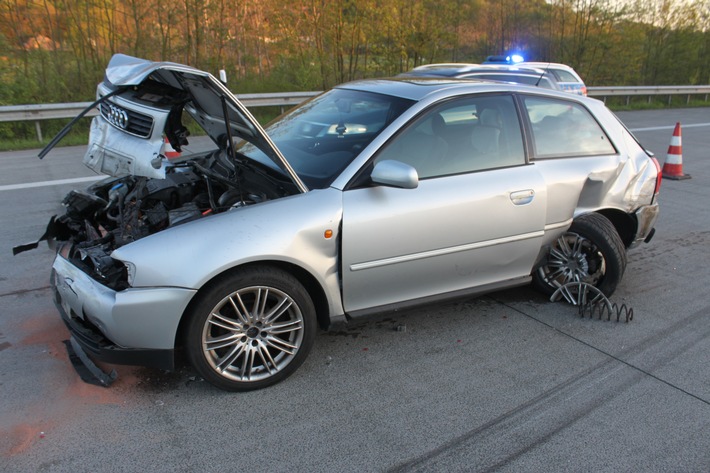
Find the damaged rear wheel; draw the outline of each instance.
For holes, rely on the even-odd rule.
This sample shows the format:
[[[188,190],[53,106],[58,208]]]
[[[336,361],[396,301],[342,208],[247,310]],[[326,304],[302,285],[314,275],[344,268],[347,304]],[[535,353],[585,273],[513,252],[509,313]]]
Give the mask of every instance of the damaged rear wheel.
[[[626,266],[626,250],[613,224],[603,215],[596,213],[582,215],[574,220],[569,230],[561,236],[552,246],[544,264],[533,272],[533,286],[545,294],[550,295],[561,286],[571,282],[584,282],[595,286],[607,296],[612,294],[621,280]]]
[[[312,347],[316,330],[316,319],[314,306],[307,292],[296,278],[287,273],[271,267],[256,267],[241,271],[224,279],[204,292],[193,308],[187,334],[187,354],[194,367],[207,381],[220,388],[232,391],[243,391],[263,388],[283,380],[295,371],[304,361]]]

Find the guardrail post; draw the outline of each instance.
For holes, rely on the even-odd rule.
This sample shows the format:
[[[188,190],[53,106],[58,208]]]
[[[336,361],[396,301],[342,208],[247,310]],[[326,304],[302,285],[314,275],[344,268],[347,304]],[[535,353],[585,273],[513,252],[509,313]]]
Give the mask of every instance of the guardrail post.
[[[35,123],[36,132],[38,140],[41,143],[43,140],[42,133],[41,129],[40,122],[38,119]]]

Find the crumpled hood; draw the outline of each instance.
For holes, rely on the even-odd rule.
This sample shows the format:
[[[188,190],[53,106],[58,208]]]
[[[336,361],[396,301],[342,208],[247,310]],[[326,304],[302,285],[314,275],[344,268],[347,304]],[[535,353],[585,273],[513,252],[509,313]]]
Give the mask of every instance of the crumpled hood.
[[[154,62],[122,54],[115,54],[110,60],[105,73],[106,79],[111,83],[117,86],[121,86],[138,85],[142,82],[151,74],[157,70],[162,69],[182,70],[190,72],[197,75],[208,75],[207,73],[193,68],[176,63],[170,62]]]
[[[97,88],[97,98],[107,97],[99,105],[100,115],[94,119],[85,164],[96,171],[115,176],[129,174],[164,179],[167,160],[160,154],[164,137],[178,150],[187,143],[187,131],[181,121],[183,110],[189,114],[221,149],[228,149],[230,136],[234,142],[242,139],[252,143],[264,152],[304,193],[307,189],[257,121],[229,90],[211,74],[188,66],[170,62],[155,62],[116,53],[107,66],[104,80]]]

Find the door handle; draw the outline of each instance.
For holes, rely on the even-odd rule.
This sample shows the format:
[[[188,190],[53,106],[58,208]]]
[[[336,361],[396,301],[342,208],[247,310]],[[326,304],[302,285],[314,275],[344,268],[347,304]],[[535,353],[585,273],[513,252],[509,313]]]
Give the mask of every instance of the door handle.
[[[515,191],[510,193],[510,198],[514,205],[525,205],[530,203],[534,198],[535,192],[531,188],[526,190]]]

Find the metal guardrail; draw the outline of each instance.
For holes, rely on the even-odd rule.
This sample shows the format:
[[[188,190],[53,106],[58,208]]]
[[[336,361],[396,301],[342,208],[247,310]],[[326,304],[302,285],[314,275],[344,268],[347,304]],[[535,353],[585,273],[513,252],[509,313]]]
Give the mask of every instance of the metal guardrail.
[[[0,107],[0,122],[34,121],[38,140],[42,142],[41,120],[53,119],[73,118],[92,103],[90,102],[73,103],[1,106]],[[710,93],[710,85],[704,86],[677,86],[587,87],[588,95],[594,97],[601,97],[605,102],[607,97],[618,96],[626,96],[628,105],[631,96],[648,96],[648,102],[654,96],[663,96],[667,95],[669,104],[673,95],[686,95],[688,103],[692,95],[705,95],[706,102]],[[296,105],[321,92],[288,92],[278,93],[244,94],[236,95],[247,108],[255,107],[278,106],[282,109]],[[95,109],[87,113],[88,117],[97,115],[99,111]]]
[[[93,102],[76,102],[72,103],[42,104],[28,105],[0,106],[0,122],[34,121],[38,141],[43,142],[40,122],[44,120],[73,118],[89,106]],[[284,92],[282,93],[242,94],[236,96],[247,108],[256,107],[276,106],[281,107],[282,111],[287,107],[295,106],[321,92]],[[98,109],[92,109],[85,116],[90,117],[98,115]]]
[[[710,93],[710,85],[702,86],[627,86],[623,87],[619,86],[603,87],[588,87],[588,95],[595,97],[602,97],[604,101],[611,96],[625,96],[627,106],[632,96],[648,96],[648,102],[650,103],[653,96],[668,96],[668,103],[671,103],[672,96],[677,95],[687,95],[686,103],[689,103],[692,95],[705,95],[704,100],[708,102],[708,96]]]

